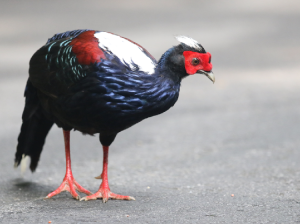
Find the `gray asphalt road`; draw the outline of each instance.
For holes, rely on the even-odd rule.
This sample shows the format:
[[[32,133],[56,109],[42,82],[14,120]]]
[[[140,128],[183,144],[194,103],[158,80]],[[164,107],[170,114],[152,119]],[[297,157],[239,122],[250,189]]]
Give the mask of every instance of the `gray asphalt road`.
[[[0,223],[7,223],[92,223],[285,223],[300,223],[300,137],[300,109],[299,105],[300,91],[300,32],[299,28],[300,14],[300,2],[291,0],[277,1],[168,1],[113,1],[109,2],[89,1],[0,1],[0,113],[0,146],[1,150],[0,165]],[[28,170],[22,177],[19,170],[13,170],[13,161],[24,103],[23,92],[27,76],[28,62],[32,54],[54,33],[80,28],[89,28],[108,31],[130,38],[143,46],[157,58],[177,42],[172,36],[181,34],[190,36],[197,40],[211,53],[216,77],[215,86],[204,76],[193,76],[183,80],[180,98],[175,107],[162,115],[148,119],[119,134],[111,148],[109,162],[109,181],[113,192],[134,196],[136,201],[113,201],[103,204],[101,200],[84,202],[75,201],[68,193],[63,193],[50,200],[42,200],[46,195],[58,187],[64,175],[65,165],[62,131],[55,126],[48,137],[37,171],[32,175]],[[71,132],[71,152],[74,175],[80,184],[95,193],[101,181],[92,178],[100,174],[102,165],[102,151],[97,137],[84,136],[77,132]]]

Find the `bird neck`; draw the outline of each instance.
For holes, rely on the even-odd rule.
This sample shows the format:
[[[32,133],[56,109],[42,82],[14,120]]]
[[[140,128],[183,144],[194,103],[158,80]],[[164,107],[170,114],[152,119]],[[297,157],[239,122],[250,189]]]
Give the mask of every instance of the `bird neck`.
[[[178,84],[180,85],[181,80],[188,75],[185,70],[184,62],[184,58],[182,54],[180,46],[175,46],[177,47],[173,47],[168,50],[163,54],[158,62],[156,69],[156,73],[167,78],[171,79],[174,83],[174,84]]]

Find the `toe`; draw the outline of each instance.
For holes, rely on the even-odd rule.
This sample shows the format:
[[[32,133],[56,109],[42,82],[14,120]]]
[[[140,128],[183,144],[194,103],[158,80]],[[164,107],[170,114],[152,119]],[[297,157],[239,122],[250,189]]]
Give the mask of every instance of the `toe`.
[[[92,195],[81,198],[80,201],[84,201],[100,199],[101,198],[104,204],[105,203],[110,199],[108,198],[119,200],[135,200],[135,198],[130,196],[126,196],[115,194],[109,191],[101,189],[101,190]]]

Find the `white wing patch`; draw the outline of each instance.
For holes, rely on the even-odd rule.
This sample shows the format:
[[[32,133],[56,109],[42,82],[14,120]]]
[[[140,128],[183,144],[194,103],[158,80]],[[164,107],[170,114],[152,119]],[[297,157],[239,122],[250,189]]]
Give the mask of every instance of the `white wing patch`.
[[[143,48],[133,43],[126,39],[116,35],[110,33],[104,32],[99,32],[94,34],[94,36],[98,39],[99,43],[99,47],[102,49],[110,51],[111,53],[115,55],[123,62],[124,62],[129,65],[131,70],[136,70],[136,66],[133,64],[136,64],[139,68],[139,70],[145,72],[149,74],[153,74],[155,71],[156,63],[143,52]]]
[[[197,41],[191,38],[184,36],[176,36],[175,38],[180,42],[185,44],[193,48],[200,50],[202,50],[202,49],[199,45]]]

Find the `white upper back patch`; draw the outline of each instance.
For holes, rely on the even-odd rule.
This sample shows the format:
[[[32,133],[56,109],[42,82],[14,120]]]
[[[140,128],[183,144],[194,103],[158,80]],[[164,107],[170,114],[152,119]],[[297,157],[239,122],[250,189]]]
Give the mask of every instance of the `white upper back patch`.
[[[200,50],[202,50],[202,49],[199,45],[197,41],[191,38],[184,36],[176,36],[175,38],[180,42],[185,44],[193,48]]]
[[[139,70],[145,72],[152,75],[155,71],[156,63],[143,52],[143,48],[124,38],[117,35],[105,32],[98,32],[93,35],[98,39],[100,49],[101,48],[107,50],[118,57],[121,61],[129,65],[131,70],[136,70],[134,63],[139,67]]]

